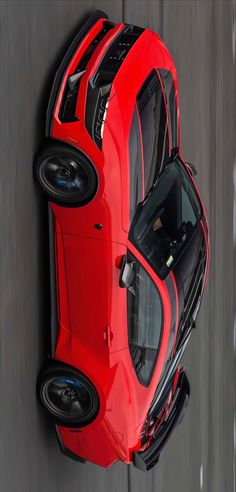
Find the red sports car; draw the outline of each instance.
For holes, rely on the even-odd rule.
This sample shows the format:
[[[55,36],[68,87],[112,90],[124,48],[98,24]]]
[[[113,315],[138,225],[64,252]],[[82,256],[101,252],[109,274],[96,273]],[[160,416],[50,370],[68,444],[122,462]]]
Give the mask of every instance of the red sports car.
[[[103,12],[97,11],[82,27],[68,50],[55,77],[47,112],[45,141],[36,159],[35,174],[49,201],[52,359],[38,376],[38,391],[41,401],[53,418],[62,450],[67,455],[80,461],[87,460],[106,467],[119,460],[145,470],[150,469],[158,460],[160,452],[175,427],[181,420],[190,392],[188,380],[180,360],[195,322],[203,294],[208,266],[208,228],[203,205],[193,179],[195,168],[181,157],[177,76],[173,61],[165,45],[155,32],[123,23],[113,24]]]

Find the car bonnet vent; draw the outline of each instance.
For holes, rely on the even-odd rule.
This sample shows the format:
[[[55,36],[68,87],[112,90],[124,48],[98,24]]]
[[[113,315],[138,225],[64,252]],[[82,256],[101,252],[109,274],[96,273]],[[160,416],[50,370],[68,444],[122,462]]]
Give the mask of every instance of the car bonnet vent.
[[[108,32],[110,30],[114,27],[114,24],[106,20],[103,24],[103,28],[97,35],[93,40],[86,50],[79,63],[76,69],[76,73],[85,69],[89,61],[95,50],[98,45]]]
[[[94,76],[90,79],[87,92],[86,113],[85,117],[86,127],[91,137],[101,150],[102,142],[105,118],[109,102],[109,95],[113,81],[122,64],[132,47],[144,30],[144,29],[134,26],[128,25],[119,33],[110,46],[104,56]]]
[[[132,26],[128,26],[120,35],[114,42],[108,51],[103,60],[100,67],[100,71],[110,72],[116,74],[126,57],[130,50],[137,40],[144,29],[138,27]]]

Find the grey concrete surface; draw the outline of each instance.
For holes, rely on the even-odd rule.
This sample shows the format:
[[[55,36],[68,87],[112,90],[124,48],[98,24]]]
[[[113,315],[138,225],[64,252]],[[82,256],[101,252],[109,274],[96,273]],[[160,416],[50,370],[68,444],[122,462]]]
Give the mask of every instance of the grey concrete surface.
[[[233,1],[182,0],[178,1],[131,0],[29,1],[0,1],[0,56],[1,64],[0,89],[0,300],[0,492],[67,492],[71,490],[105,492],[131,491],[136,492],[193,492],[202,490],[209,492],[235,492],[235,454],[234,431],[236,318],[235,313],[236,271],[235,256],[236,230],[236,153],[235,66],[236,6]],[[120,19],[150,27],[161,34],[175,60],[179,77],[182,147],[184,158],[195,163],[198,169],[198,183],[206,205],[211,235],[211,265],[207,290],[198,324],[187,351],[185,362],[191,381],[191,400],[185,419],[172,437],[162,455],[158,467],[147,475],[118,463],[108,471],[89,464],[84,466],[71,461],[60,454],[52,428],[39,407],[35,397],[35,380],[47,349],[49,328],[47,207],[35,189],[32,178],[32,161],[43,134],[47,97],[56,65],[64,46],[85,14],[94,7],[104,9],[116,22]]]

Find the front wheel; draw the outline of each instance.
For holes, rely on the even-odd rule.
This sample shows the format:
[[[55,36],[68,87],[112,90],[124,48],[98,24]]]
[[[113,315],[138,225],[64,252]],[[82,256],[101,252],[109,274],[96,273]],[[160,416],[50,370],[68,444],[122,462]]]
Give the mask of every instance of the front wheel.
[[[66,427],[82,427],[92,422],[97,416],[99,409],[99,398],[96,389],[85,375],[63,363],[53,362],[40,373],[37,384],[37,391],[40,399],[46,409],[53,418],[55,423]]]
[[[69,145],[52,140],[42,147],[35,160],[34,169],[36,178],[40,186],[50,201],[68,207],[78,207],[86,204],[94,198],[98,188],[98,181],[97,174],[93,165],[86,155],[77,149]]]

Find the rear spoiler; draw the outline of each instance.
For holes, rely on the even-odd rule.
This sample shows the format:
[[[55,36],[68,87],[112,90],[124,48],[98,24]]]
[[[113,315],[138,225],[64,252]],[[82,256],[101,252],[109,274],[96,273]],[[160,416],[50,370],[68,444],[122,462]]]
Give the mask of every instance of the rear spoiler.
[[[184,415],[188,402],[190,394],[190,387],[188,379],[186,374],[183,369],[180,373],[176,390],[177,394],[173,407],[167,419],[159,428],[152,443],[146,450],[139,452],[133,452],[133,465],[143,471],[147,471],[157,464],[161,452],[171,435],[176,426],[180,423]]]

